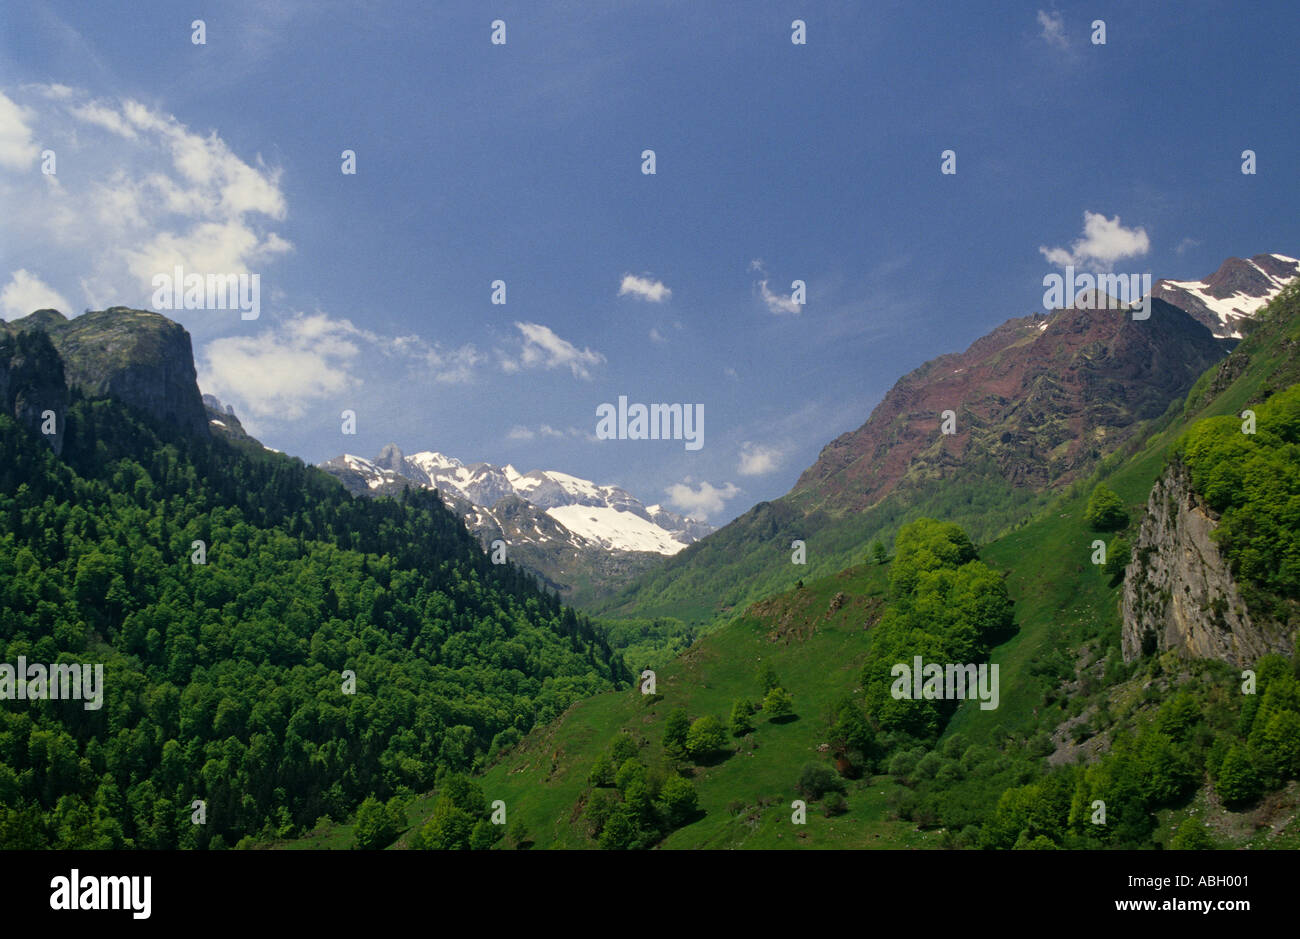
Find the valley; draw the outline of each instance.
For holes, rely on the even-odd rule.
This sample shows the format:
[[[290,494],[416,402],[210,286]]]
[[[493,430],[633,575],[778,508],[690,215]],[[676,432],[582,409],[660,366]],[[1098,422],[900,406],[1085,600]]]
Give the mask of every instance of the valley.
[[[1229,340],[1158,297],[1149,322],[1103,311],[1061,310],[1010,321],[960,355],[942,356],[901,380],[859,431],[832,442],[784,499],[762,505],[718,531],[609,487],[551,470],[527,472],[387,446],[374,461],[346,454],[315,469],[261,446],[218,398],[199,395],[185,333],[160,315],[118,308],[69,321],[48,310],[8,326],[3,339],[4,512],[10,527],[0,567],[8,572],[6,654],[49,661],[88,650],[107,657],[105,711],[8,715],[0,766],[22,765],[36,732],[96,772],[43,783],[62,793],[56,810],[30,776],[0,772],[10,802],[0,830],[7,844],[187,847],[896,848],[1295,847],[1300,841],[1294,761],[1296,588],[1287,495],[1300,463],[1300,287],[1273,292]],[[197,832],[174,821],[197,777],[219,823]],[[600,582],[606,611],[589,618],[563,605],[559,591]],[[57,434],[44,434],[37,400],[62,402]],[[955,406],[956,434],[940,434],[940,405]],[[1264,811],[1267,827],[1253,832],[1241,820]],[[195,536],[206,544],[203,565],[189,556]],[[131,699],[111,692],[125,680],[141,690]],[[643,669],[655,672],[654,693],[641,693]],[[180,601],[194,615],[159,618]],[[290,780],[315,780],[289,798]],[[105,807],[136,806],[125,819]]]

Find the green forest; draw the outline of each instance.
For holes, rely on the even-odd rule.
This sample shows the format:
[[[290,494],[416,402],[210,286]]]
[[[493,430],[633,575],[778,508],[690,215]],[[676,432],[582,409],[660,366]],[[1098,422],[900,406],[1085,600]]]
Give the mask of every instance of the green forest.
[[[85,710],[81,701],[32,701],[0,709],[0,844],[12,848],[220,847],[301,833],[323,818],[345,819],[367,798],[386,801],[432,788],[443,774],[472,770],[584,696],[625,684],[631,676],[603,632],[511,565],[494,565],[434,492],[415,492],[393,499],[354,499],[334,480],[292,458],[158,427],[111,400],[73,398],[61,458],[38,436],[0,415],[0,662],[103,662],[106,690],[102,710]],[[205,824],[191,824],[196,799],[204,802]]]

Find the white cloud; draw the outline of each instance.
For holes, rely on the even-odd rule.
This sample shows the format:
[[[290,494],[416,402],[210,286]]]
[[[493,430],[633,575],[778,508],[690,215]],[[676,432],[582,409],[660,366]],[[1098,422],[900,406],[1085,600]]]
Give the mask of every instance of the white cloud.
[[[754,443],[747,441],[741,444],[739,465],[737,471],[740,475],[749,476],[762,475],[773,471],[779,467],[783,454],[778,448]]]
[[[657,328],[652,328],[648,334],[651,341],[660,344],[666,343],[667,339],[661,334]]]
[[[294,420],[303,417],[309,404],[333,397],[360,386],[363,382],[351,371],[361,350],[353,340],[355,328],[348,320],[335,321],[322,314],[299,314],[282,325],[264,330],[257,336],[239,336],[216,339],[206,346],[199,376],[200,387],[236,404],[236,410],[257,419]]]
[[[81,90],[62,85],[24,85],[17,93],[26,96],[19,106],[0,95],[0,166],[33,159],[37,149],[26,142],[33,136],[58,154],[60,169],[72,159],[77,173],[41,177],[46,185],[5,186],[0,176],[0,197],[9,211],[0,251],[17,266],[77,271],[86,306],[99,307],[120,304],[149,307],[153,276],[180,265],[191,273],[265,273],[265,267],[293,246],[270,226],[287,218],[287,203],[280,185],[280,171],[257,158],[247,160],[233,152],[215,131],[196,132],[174,117],[133,100],[93,99]]]
[[[799,314],[802,306],[790,297],[772,292],[768,286],[768,280],[765,279],[759,282],[760,293],[769,310],[776,314]]]
[[[22,107],[0,92],[0,167],[20,171],[28,169],[37,158],[39,151],[32,138],[32,130],[27,122],[31,115],[29,110]]]
[[[65,298],[35,275],[24,269],[14,271],[10,280],[0,292],[0,319],[9,320],[25,316],[39,309],[51,308],[58,310],[66,315],[72,315],[72,307]]]
[[[650,302],[659,303],[671,298],[672,292],[663,282],[646,277],[639,277],[629,273],[624,275],[618,292],[618,296],[631,295]]]
[[[513,325],[522,333],[522,347],[517,358],[502,352],[498,352],[502,368],[508,372],[516,372],[522,369],[540,366],[550,369],[567,366],[575,377],[587,380],[592,378],[591,369],[605,361],[605,356],[588,348],[580,349],[560,337],[550,328],[540,324],[517,322]]]
[[[135,130],[120,113],[110,106],[95,102],[91,102],[83,105],[69,107],[69,113],[81,121],[97,125],[127,139],[137,139],[137,134]]]
[[[1050,44],[1062,49],[1067,48],[1068,43],[1064,33],[1063,15],[1059,12],[1048,13],[1039,9],[1037,13],[1037,20],[1041,27],[1041,37]]]
[[[1189,237],[1184,237],[1175,248],[1175,253],[1180,256],[1184,255],[1187,251],[1200,246],[1203,242]]]
[[[507,439],[514,441],[532,441],[540,438],[547,439],[557,439],[581,437],[585,435],[576,428],[570,427],[566,430],[557,429],[547,424],[542,424],[536,430],[520,425],[513,426],[507,434]]]
[[[749,271],[762,274],[762,278],[757,284],[760,295],[770,312],[777,314],[789,314],[798,315],[801,311],[801,305],[793,300],[792,295],[788,297],[774,292],[769,287],[769,275],[765,263],[760,259],[755,259],[750,262]]]
[[[380,349],[386,356],[406,357],[413,372],[421,373],[441,384],[462,384],[472,381],[479,368],[488,359],[472,344],[467,344],[455,349],[446,349],[437,343],[431,343],[415,335],[400,336],[392,339],[386,339],[368,331],[358,330],[359,334]]]
[[[1085,211],[1083,237],[1072,243],[1070,250],[1040,246],[1039,250],[1050,263],[1062,267],[1071,265],[1100,272],[1110,272],[1117,261],[1147,254],[1150,248],[1150,242],[1144,228],[1127,229],[1122,225],[1118,214],[1112,219],[1107,219],[1104,214]]]
[[[358,327],[349,320],[320,313],[296,313],[292,318],[262,330],[258,335],[217,338],[205,346],[199,369],[200,387],[236,405],[236,410],[257,420],[294,420],[302,417],[311,403],[339,396],[364,384],[357,372],[389,374],[392,360],[400,361],[409,380],[429,379],[445,383],[468,381],[485,358],[469,345],[451,351],[413,335],[386,337]]]
[[[730,481],[721,487],[716,487],[706,481],[693,486],[691,477],[687,477],[683,482],[671,485],[665,491],[670,505],[682,512],[699,520],[707,520],[710,515],[715,515],[723,510],[727,501],[739,494],[741,490]]]

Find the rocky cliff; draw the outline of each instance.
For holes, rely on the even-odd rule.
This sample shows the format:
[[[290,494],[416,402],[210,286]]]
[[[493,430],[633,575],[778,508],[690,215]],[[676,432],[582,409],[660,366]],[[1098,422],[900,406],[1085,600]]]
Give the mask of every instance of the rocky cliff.
[[[157,418],[175,423],[193,433],[207,435],[209,421],[198,389],[190,336],[182,326],[154,312],[115,307],[103,311],[89,312],[70,320],[53,310],[42,310],[2,326],[13,336],[38,331],[46,333],[60,357],[67,386],[90,396],[112,396]]]
[[[69,395],[65,382],[63,365],[57,352],[45,332],[38,330],[14,335],[0,331],[0,411],[12,417],[33,433],[44,436],[56,453],[61,453],[65,434],[65,421]],[[54,434],[44,434],[45,426],[53,426]],[[44,416],[50,412],[54,415],[49,423]]]
[[[1230,571],[1212,536],[1218,519],[1192,487],[1185,466],[1173,461],[1153,487],[1125,579],[1122,603],[1122,647],[1126,662],[1143,655],[1174,648],[1189,657],[1220,659],[1236,666],[1248,666],[1268,652],[1290,653],[1290,640],[1276,624],[1258,621],[1248,611]]]

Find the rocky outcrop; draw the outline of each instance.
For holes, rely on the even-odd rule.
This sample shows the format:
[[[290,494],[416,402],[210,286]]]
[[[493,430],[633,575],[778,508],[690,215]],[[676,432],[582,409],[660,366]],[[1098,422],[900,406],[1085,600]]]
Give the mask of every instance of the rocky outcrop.
[[[202,401],[208,420],[209,432],[232,441],[249,441],[257,443],[244,429],[232,406],[225,404],[215,396],[210,394],[202,394]]]
[[[1145,654],[1173,649],[1189,657],[1220,659],[1236,666],[1248,666],[1268,652],[1289,653],[1290,640],[1278,625],[1252,618],[1213,536],[1218,519],[1192,488],[1186,467],[1174,460],[1153,487],[1124,581],[1122,648],[1126,662]]]
[[[62,453],[66,430],[65,422],[69,396],[60,357],[46,334],[40,331],[15,335],[0,332],[0,411],[12,417],[29,430],[47,440],[56,453]],[[46,429],[53,429],[54,433],[46,433]]]
[[[154,312],[115,307],[103,311],[89,312],[70,320],[53,310],[41,310],[5,325],[13,335],[41,331],[47,333],[62,361],[67,387],[75,387],[88,396],[111,396],[159,419],[172,422],[195,434],[208,435],[208,418],[198,389],[190,336],[182,326]]]

